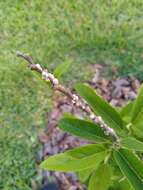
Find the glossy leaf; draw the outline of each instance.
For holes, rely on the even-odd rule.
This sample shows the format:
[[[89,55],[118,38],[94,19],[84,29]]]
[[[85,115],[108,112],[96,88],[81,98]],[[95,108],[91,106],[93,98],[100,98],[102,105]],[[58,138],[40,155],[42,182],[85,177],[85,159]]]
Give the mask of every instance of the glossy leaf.
[[[128,103],[122,108],[121,109],[119,112],[121,117],[122,117],[122,119],[128,123],[131,121],[131,112],[133,105],[134,102],[130,102]]]
[[[128,138],[123,138],[121,141],[122,146],[128,149],[134,150],[135,151],[139,151],[143,152],[143,143],[140,141],[132,137],[126,137]]]
[[[90,144],[80,147],[77,148],[69,151],[68,150],[67,154],[72,156],[73,157],[79,158],[83,158],[83,157],[91,155],[105,150],[105,149],[102,145],[96,144]],[[78,173],[78,174],[80,181],[85,182],[88,178],[92,172],[92,171],[96,169],[96,167],[91,167],[93,168],[90,168],[83,170],[79,172]]]
[[[105,151],[106,150],[103,145],[99,144],[89,144],[79,147],[73,149],[66,152],[66,154],[73,157],[74,158],[83,158],[99,152]]]
[[[83,170],[79,172],[78,173],[79,180],[84,183],[85,182],[87,181],[85,180],[89,180],[88,179],[92,173],[96,168],[94,170],[93,166],[92,168],[90,168]]]
[[[133,190],[133,189],[127,179],[123,179],[125,180],[121,180],[119,183],[121,190]]]
[[[60,78],[61,75],[67,71],[71,63],[72,62],[68,60],[68,61],[63,62],[63,63],[56,67],[55,71],[54,72],[54,76],[58,78]]]
[[[133,126],[135,128],[132,128],[133,134],[136,136],[140,138],[143,138],[143,128],[136,128]]]
[[[143,137],[143,107],[140,112],[136,118],[133,122],[133,126],[132,129],[134,132],[134,134],[141,138]]]
[[[111,182],[112,171],[109,165],[105,164],[103,165],[102,165],[94,172],[89,181],[89,183],[88,190],[108,190],[109,186],[110,186]]]
[[[91,155],[89,154],[94,154],[101,151],[104,151],[105,149],[102,145],[98,144],[90,144],[88,145],[87,145],[77,148],[77,151],[75,151],[75,149],[74,149],[70,151],[68,151],[68,155],[70,152],[70,156],[71,154],[74,158],[76,154],[76,157],[81,158],[84,156]],[[94,167],[83,170],[79,172],[78,173],[78,174],[80,181],[85,182],[89,177],[93,171],[97,169],[96,167],[98,166],[96,166]],[[74,154],[73,152],[74,151]]]
[[[104,151],[96,152],[97,151],[95,147],[95,151],[96,153],[93,154],[93,151],[91,155],[86,155],[86,157],[84,153],[80,158],[78,151],[78,148],[75,149],[71,151],[73,152],[70,151],[66,151],[68,152],[58,154],[50,157],[41,164],[41,168],[54,171],[65,171],[63,172],[72,171],[77,172],[83,170],[94,167],[98,167],[98,166],[103,160],[106,155],[106,151]],[[81,151],[81,147],[80,150]],[[81,152],[80,153],[81,156]]]
[[[143,107],[143,86],[142,84],[139,90],[138,95],[133,106],[132,111],[132,117],[131,121],[133,122],[136,118],[140,112]]]
[[[123,178],[119,179],[119,182],[118,180],[114,181],[114,182],[111,189],[114,190],[134,190],[128,181],[125,177],[121,177]]]
[[[106,136],[101,128],[97,125],[88,121],[75,118],[64,118],[59,121],[59,128],[60,128],[65,131],[71,133],[69,134],[75,135],[81,138],[93,141],[100,142],[107,142],[109,139],[110,138]]]
[[[132,169],[133,167],[136,172],[137,172],[141,179],[143,179],[143,161],[140,160],[137,155],[132,152],[132,151],[124,149],[121,149],[120,151],[122,155],[126,158],[127,158],[128,162],[132,165]]]
[[[84,98],[91,107],[95,113],[97,115],[101,116],[105,122],[107,124],[111,127],[118,131],[121,131],[123,127],[123,122],[118,112],[111,106],[99,96],[96,93],[92,88],[87,85],[81,84],[77,84],[76,87],[77,92],[81,95],[80,96]]]
[[[114,152],[114,157],[123,174],[126,176],[130,183],[134,188],[135,190],[139,190],[143,189],[143,163],[139,160],[137,156],[130,151],[129,150],[121,149],[119,150]]]
[[[142,108],[135,120],[134,119],[133,123],[136,128],[139,127],[143,127],[143,108]]]

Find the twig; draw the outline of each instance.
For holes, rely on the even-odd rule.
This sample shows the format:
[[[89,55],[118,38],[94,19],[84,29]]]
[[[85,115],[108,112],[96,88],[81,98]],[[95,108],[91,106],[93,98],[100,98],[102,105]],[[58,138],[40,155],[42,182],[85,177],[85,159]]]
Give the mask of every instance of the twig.
[[[115,143],[119,143],[119,138],[116,133],[113,129],[107,126],[107,125],[100,116],[96,116],[91,110],[88,105],[81,100],[77,95],[71,93],[71,91],[64,87],[65,86],[60,85],[58,80],[53,74],[49,73],[47,69],[43,69],[39,64],[35,64],[30,56],[22,53],[21,52],[17,52],[16,54],[17,56],[22,58],[28,62],[30,64],[28,65],[31,70],[34,70],[42,75],[42,79],[46,81],[50,81],[51,85],[52,85],[53,89],[61,92],[65,95],[68,96],[73,104],[74,105],[79,108],[87,114],[90,118],[93,121],[97,124],[99,124],[99,125],[104,132],[105,135],[110,136]]]

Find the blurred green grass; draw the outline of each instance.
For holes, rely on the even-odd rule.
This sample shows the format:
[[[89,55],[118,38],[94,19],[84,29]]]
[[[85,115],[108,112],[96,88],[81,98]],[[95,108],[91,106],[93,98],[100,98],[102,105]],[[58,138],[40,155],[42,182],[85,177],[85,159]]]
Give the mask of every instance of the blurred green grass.
[[[0,189],[3,190],[30,190],[31,180],[33,177],[34,179],[36,175],[35,162],[35,157],[37,148],[38,148],[36,136],[37,128],[35,129],[36,128],[31,129],[32,134],[31,135],[30,131],[26,131],[21,129],[13,130],[13,129],[9,127],[10,128],[5,128],[1,130],[0,137],[0,155],[1,153],[0,160]]]
[[[4,142],[7,135],[16,147],[21,139],[11,137],[11,133],[25,133],[24,137],[28,140],[30,147],[31,143],[26,132],[27,130],[32,137],[32,126],[40,128],[44,127],[45,123],[44,113],[49,110],[51,106],[50,97],[51,93],[46,85],[39,81],[37,77],[26,68],[26,64],[21,60],[16,57],[15,53],[17,50],[30,53],[36,62],[47,67],[52,71],[57,65],[65,61],[71,61],[72,65],[65,77],[66,82],[88,79],[93,71],[89,65],[97,63],[107,65],[109,77],[111,73],[110,70],[115,65],[118,69],[118,75],[123,76],[132,75],[137,77],[143,81],[143,65],[142,61],[143,57],[143,1],[141,0],[89,0],[72,0],[68,1],[64,0],[56,0],[52,1],[48,0],[34,0],[30,1],[24,0],[6,0],[0,2],[0,92],[0,130],[6,135],[0,135],[0,141]],[[29,164],[32,156],[31,148],[27,147],[28,155],[27,164]],[[7,150],[7,154],[11,155],[11,146],[5,146],[1,151]],[[16,170],[15,166],[5,165],[7,169]],[[12,178],[8,175],[3,184]],[[20,180],[21,174],[14,173]],[[4,157],[1,153],[0,160],[4,161]],[[9,156],[7,162],[12,162]],[[25,173],[29,173],[29,168],[27,168]],[[28,183],[24,179],[23,183]],[[23,140],[22,142],[27,145]],[[17,155],[22,153],[17,153]]]

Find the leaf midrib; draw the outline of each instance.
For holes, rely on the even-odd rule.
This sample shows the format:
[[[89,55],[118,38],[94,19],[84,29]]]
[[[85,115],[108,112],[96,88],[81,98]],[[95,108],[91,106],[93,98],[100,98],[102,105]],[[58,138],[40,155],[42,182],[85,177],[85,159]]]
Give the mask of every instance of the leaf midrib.
[[[99,108],[100,112],[102,112],[104,116],[105,114],[107,118],[108,119],[114,124],[121,130],[122,129],[118,123],[113,120],[111,116],[104,111],[104,109],[100,109],[100,106],[97,101],[97,104]],[[94,109],[95,105],[93,108],[92,104],[91,106],[94,111],[95,112],[96,112],[95,107]],[[112,109],[112,108],[111,107],[111,109]],[[115,112],[116,112],[116,111],[115,110]],[[117,116],[118,118],[118,115]],[[113,128],[113,127],[112,126],[112,128]]]
[[[123,161],[124,159],[127,164],[138,178],[140,181],[141,179],[142,184],[143,182],[143,180],[141,176],[139,175],[138,174],[135,170],[135,169],[126,158],[127,157],[123,156],[120,152],[118,152],[123,159]]]
[[[100,137],[94,134],[93,134],[88,131],[86,133],[89,137],[88,139],[97,141],[97,139],[101,140],[106,142],[107,140],[104,137]],[[81,129],[76,127],[76,129],[78,132],[81,132],[81,130],[80,130]],[[70,128],[72,128],[72,125],[69,124],[65,124],[71,127]],[[67,131],[63,127],[63,130]],[[90,139],[90,136],[92,136],[92,139]],[[86,137],[81,137],[81,138],[86,138]],[[84,133],[85,134],[85,132]],[[75,129],[75,128],[74,128]],[[72,133],[72,132],[71,132]]]
[[[101,110],[100,107],[101,107],[100,104],[99,105],[98,101],[96,101],[96,105],[95,105],[95,103],[93,107],[91,102],[90,104],[91,108],[93,109],[95,113],[97,112],[95,107],[96,107],[97,104],[98,108],[98,110],[104,114],[102,115],[106,115],[107,119],[109,119],[113,124],[112,128],[115,128],[113,127],[114,125],[118,127],[117,131],[119,128],[120,132],[122,129],[118,123],[113,120],[111,115],[107,114],[106,113],[104,110],[103,106]],[[102,101],[101,97],[92,89],[89,88],[91,87],[89,87],[85,85],[86,86],[81,86],[83,87],[82,90],[85,91],[84,87],[87,87],[88,88],[95,93],[95,97],[96,95],[100,100],[101,98],[101,102]],[[120,116],[118,114],[119,113],[116,113],[116,111],[111,105],[111,109],[113,109],[114,110],[116,115],[115,116],[115,117],[119,117],[119,120],[120,118]],[[91,93],[90,91],[90,97],[94,103],[94,99],[92,94]],[[103,100],[105,105],[108,106],[109,105],[106,105],[108,103],[104,100]],[[87,99],[85,95],[83,95],[85,100],[86,99]],[[121,119],[121,124],[123,128],[123,124]],[[89,104],[87,100],[85,101]],[[81,92],[77,89],[79,92],[79,93]],[[92,102],[90,100],[88,101]],[[78,89],[78,86],[77,87]],[[109,111],[110,113],[110,110]],[[116,131],[116,128],[115,129]]]

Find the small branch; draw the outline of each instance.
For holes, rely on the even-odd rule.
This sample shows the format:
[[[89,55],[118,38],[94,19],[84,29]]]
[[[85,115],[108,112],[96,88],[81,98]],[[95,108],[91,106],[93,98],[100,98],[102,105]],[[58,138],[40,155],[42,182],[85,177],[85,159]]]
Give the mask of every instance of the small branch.
[[[59,91],[65,95],[68,96],[72,103],[72,104],[78,108],[79,108],[83,111],[88,115],[90,119],[100,126],[102,130],[103,130],[105,135],[110,136],[115,143],[119,143],[119,138],[116,133],[113,129],[107,126],[107,125],[100,116],[96,116],[91,110],[88,105],[81,100],[77,95],[71,93],[71,91],[64,87],[65,86],[60,85],[58,79],[54,77],[54,75],[50,73],[49,73],[47,69],[43,69],[39,64],[36,64],[34,63],[32,58],[31,57],[20,52],[17,52],[16,54],[17,56],[22,58],[28,62],[30,64],[28,65],[31,70],[34,70],[42,75],[42,79],[46,81],[50,81],[50,82],[52,86],[53,90],[55,90]]]
[[[34,64],[33,61],[33,59],[29,56],[18,51],[16,53],[17,56],[22,58],[26,60],[30,65]]]

